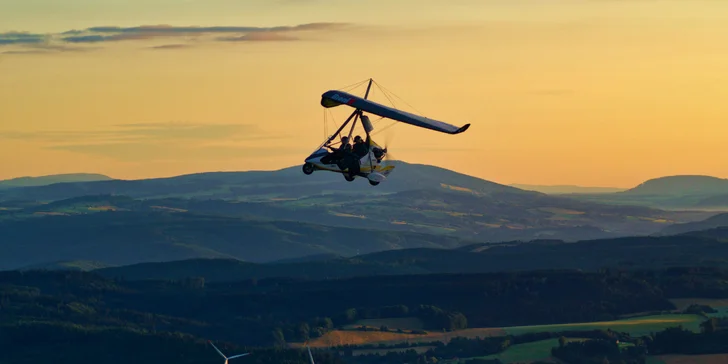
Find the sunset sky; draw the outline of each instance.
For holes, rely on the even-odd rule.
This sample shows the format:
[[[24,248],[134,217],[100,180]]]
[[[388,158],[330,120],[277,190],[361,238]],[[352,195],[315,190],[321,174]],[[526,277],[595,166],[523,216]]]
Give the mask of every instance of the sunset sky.
[[[465,134],[447,135],[400,123],[375,136],[378,142],[390,137],[394,157],[410,162],[436,165],[500,183],[559,184],[632,187],[650,178],[679,174],[704,174],[728,178],[728,1],[718,0],[271,0],[0,0],[0,178],[82,172],[102,173],[117,178],[150,178],[206,171],[271,170],[300,164],[324,139],[324,109],[319,105],[321,93],[372,78],[407,103],[393,98],[396,107],[458,125],[473,124]],[[340,124],[352,110],[342,106],[330,110]],[[369,98],[389,106],[393,105],[375,86]],[[352,91],[363,96],[364,86]]]

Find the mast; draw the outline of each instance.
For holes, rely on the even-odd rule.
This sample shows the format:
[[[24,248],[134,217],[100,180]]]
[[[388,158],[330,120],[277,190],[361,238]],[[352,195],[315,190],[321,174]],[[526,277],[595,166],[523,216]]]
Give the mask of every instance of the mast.
[[[370,78],[366,91],[364,98],[365,99],[369,98],[368,97],[373,80],[374,79]]]
[[[356,109],[355,111],[356,115],[352,124],[348,137],[350,140],[353,133],[353,129],[355,128],[357,120],[358,120],[360,116],[362,111],[360,109]],[[364,98],[365,99],[367,99],[370,91],[373,80],[374,79],[370,78],[368,84]],[[369,134],[365,129],[365,132],[368,136]]]
[[[349,139],[350,139],[359,116],[361,113],[361,109],[355,109],[345,121],[331,137],[330,137],[322,144],[318,147],[320,148],[332,141],[335,137],[340,134],[353,117],[354,118],[349,134]],[[368,84],[364,98],[367,99],[373,82],[373,78],[370,78]]]

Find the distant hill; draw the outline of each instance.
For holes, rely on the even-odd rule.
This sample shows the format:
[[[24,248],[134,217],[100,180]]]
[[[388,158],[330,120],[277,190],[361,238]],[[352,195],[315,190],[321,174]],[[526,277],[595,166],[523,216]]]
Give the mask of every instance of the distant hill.
[[[203,216],[189,213],[159,212],[102,211],[92,214],[68,215],[50,215],[29,219],[0,221],[0,249],[0,269],[13,269],[59,261],[93,261],[109,265],[123,265],[143,262],[166,261],[196,258],[231,258],[252,262],[265,262],[310,256],[316,254],[331,254],[351,256],[385,250],[419,247],[449,248],[471,244],[476,241],[448,236],[418,233],[335,227],[289,221],[267,221],[219,216]]]
[[[74,174],[61,174],[33,177],[21,177],[5,180],[0,180],[0,189],[23,187],[44,186],[59,183],[84,182],[93,181],[103,181],[112,180],[112,178],[101,174],[83,173],[76,173]]]
[[[566,243],[560,241],[514,242],[498,244],[475,244],[453,249],[413,248],[383,251],[347,258],[333,258],[324,260],[289,263],[271,263],[259,264],[226,259],[193,259],[181,261],[139,264],[98,269],[94,271],[106,277],[120,277],[129,280],[154,279],[183,279],[187,277],[202,277],[211,282],[226,282],[239,280],[289,277],[312,279],[326,279],[389,275],[436,274],[454,274],[574,269],[596,271],[604,268],[621,269],[660,269],[670,267],[697,266],[711,266],[728,268],[728,245],[722,240],[728,237],[728,231],[718,232],[708,232],[698,235],[605,239]]]
[[[534,191],[549,194],[595,194],[621,192],[627,189],[623,188],[605,187],[589,187],[570,185],[541,185],[519,184],[510,184],[509,186],[529,191]]]
[[[257,264],[228,259],[192,259],[179,261],[142,263],[126,266],[102,268],[93,271],[101,275],[112,278],[123,278],[127,280],[166,279],[183,279],[187,277],[204,277],[207,282],[229,282],[247,279],[285,278],[308,279],[326,279],[369,276],[413,274],[427,274],[431,271],[413,265],[409,266],[365,262],[354,259],[340,258],[336,259],[309,262]]]
[[[669,235],[689,233],[692,232],[713,229],[723,227],[728,227],[728,213],[723,213],[711,217],[705,220],[673,225],[665,227],[661,232],[661,234]]]
[[[2,190],[0,201],[0,269],[63,261],[94,261],[114,266],[137,263],[202,258],[231,258],[252,262],[267,262],[308,257],[317,255],[350,257],[379,251],[417,247],[450,248],[473,243],[490,243],[515,240],[558,239],[570,242],[589,239],[654,234],[671,224],[702,220],[715,213],[689,213],[659,210],[643,207],[609,205],[517,189],[436,167],[396,162],[397,170],[380,186],[371,186],[365,181],[346,182],[340,175],[320,171],[306,177],[297,166],[275,171],[201,173],[168,178],[67,183]]]
[[[679,234],[674,234],[676,235],[690,237],[698,237],[717,240],[724,243],[728,242],[728,226],[718,226],[720,227],[711,228],[703,230],[691,231]]]
[[[20,268],[20,270],[68,270],[89,271],[109,267],[109,265],[100,262],[88,261],[59,261],[55,262],[36,264]]]
[[[51,201],[89,195],[108,194],[125,195],[136,198],[158,198],[171,197],[255,200],[277,198],[296,198],[334,193],[375,194],[398,192],[421,189],[439,189],[446,188],[465,189],[481,194],[504,192],[519,194],[538,194],[535,192],[522,190],[433,166],[394,161],[395,170],[387,181],[377,186],[370,186],[366,180],[359,178],[352,182],[346,182],[340,174],[322,171],[318,171],[308,176],[303,174],[299,165],[275,171],[220,172],[200,173],[173,177],[136,180],[113,180],[50,185],[0,191],[0,200],[30,200]]]
[[[724,179],[710,176],[698,175],[680,175],[676,176],[670,176],[657,178],[649,180],[631,189],[622,192],[622,194],[629,195],[657,195],[664,196],[668,195],[672,196],[705,195],[728,194],[728,179]]]
[[[586,194],[567,194],[568,197],[594,202],[627,205],[637,205],[663,209],[706,210],[728,211],[728,179],[698,175],[679,175],[656,178],[649,180],[633,188],[620,192],[601,194],[590,193]]]
[[[106,211],[150,213],[169,212],[259,220],[300,222],[341,228],[364,229],[440,234],[481,242],[496,242],[513,240],[560,239],[569,241],[656,233],[671,223],[702,220],[714,213],[694,213],[668,212],[639,207],[603,205],[543,194],[500,193],[479,194],[470,190],[455,190],[448,188],[440,188],[365,196],[345,193],[286,199],[273,199],[266,201],[238,201],[234,200],[166,198],[156,199],[139,199],[118,195],[100,195],[76,197],[45,203],[16,202],[10,201],[0,202],[0,220],[18,220],[53,215],[67,216],[98,213]],[[38,227],[42,228],[43,222],[38,222]],[[317,255],[325,252],[310,252]]]
[[[272,264],[302,263],[317,262],[334,260],[341,259],[345,259],[345,257],[337,254],[329,253],[322,254],[318,254],[307,256],[300,257],[296,258],[283,259],[270,262]]]

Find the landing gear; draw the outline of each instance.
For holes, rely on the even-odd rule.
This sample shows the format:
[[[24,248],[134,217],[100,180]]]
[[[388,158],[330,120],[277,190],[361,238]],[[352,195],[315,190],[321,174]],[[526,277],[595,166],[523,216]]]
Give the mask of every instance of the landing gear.
[[[306,163],[302,166],[302,170],[304,174],[309,175],[313,173],[314,171],[314,165],[310,163]]]
[[[355,180],[355,175],[352,175],[347,172],[343,172],[343,173],[345,180],[351,182]]]
[[[369,180],[369,184],[373,186],[377,186],[380,182],[373,181]]]

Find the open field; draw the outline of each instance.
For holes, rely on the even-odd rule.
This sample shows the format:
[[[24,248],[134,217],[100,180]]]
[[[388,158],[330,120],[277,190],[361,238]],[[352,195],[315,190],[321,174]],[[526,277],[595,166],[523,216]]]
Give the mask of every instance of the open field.
[[[645,316],[612,321],[564,324],[524,326],[497,328],[475,328],[446,333],[440,332],[429,332],[425,335],[403,334],[392,332],[344,330],[334,330],[309,342],[310,347],[326,347],[349,344],[353,345],[376,344],[384,344],[391,345],[404,342],[426,342],[439,341],[447,343],[451,339],[455,337],[465,337],[469,338],[514,335],[539,332],[581,331],[610,329],[615,331],[626,332],[633,336],[641,336],[663,330],[669,327],[676,327],[680,325],[689,330],[699,333],[699,324],[706,319],[698,315],[682,314],[667,314],[663,315]],[[392,324],[398,321],[386,320],[368,320],[372,325],[386,323]],[[401,319],[400,324],[412,324],[411,319]],[[296,347],[301,344],[291,344]]]
[[[559,345],[557,338],[516,345],[510,347],[502,353],[483,357],[483,359],[499,359],[503,364],[516,363],[525,363],[540,360],[544,361],[549,359],[551,356],[551,349]],[[575,341],[582,341],[587,339],[571,338],[566,341],[568,342]],[[460,360],[460,362],[464,362],[467,360]]]
[[[390,332],[341,330],[334,330],[327,333],[323,336],[310,341],[308,346],[315,347],[327,347],[339,345],[345,345],[384,344],[391,345],[401,343],[410,343],[440,341],[446,343],[451,339],[455,337],[465,337],[469,338],[482,337],[503,336],[507,335],[503,329],[497,328],[475,328],[446,333],[440,332],[431,332],[422,335],[410,334],[402,334]],[[299,347],[303,344],[291,344],[292,347]]]
[[[511,327],[503,328],[509,335],[518,335],[536,332],[553,332],[577,330],[603,330],[610,329],[615,331],[626,332],[633,336],[640,336],[663,330],[669,327],[676,327],[680,325],[687,329],[695,332],[699,332],[699,324],[706,319],[698,315],[680,314],[672,314],[670,315],[662,315],[635,317],[627,319],[611,321],[567,324],[543,325]]]
[[[652,357],[648,357],[646,364],[721,364],[728,363],[728,354],[710,354],[706,355],[667,355]]]

